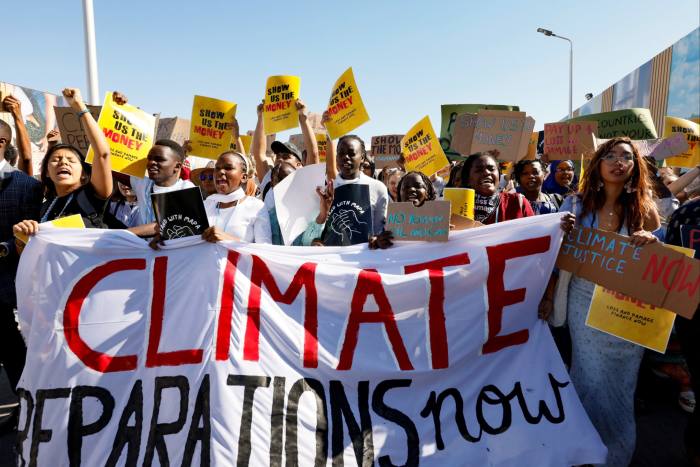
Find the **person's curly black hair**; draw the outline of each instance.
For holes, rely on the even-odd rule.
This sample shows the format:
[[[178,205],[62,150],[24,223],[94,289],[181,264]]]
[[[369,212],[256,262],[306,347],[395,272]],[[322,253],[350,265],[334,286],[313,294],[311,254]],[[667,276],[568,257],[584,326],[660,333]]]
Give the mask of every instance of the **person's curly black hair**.
[[[498,162],[498,157],[501,151],[495,150],[489,150],[491,151],[480,152],[469,155],[465,161],[462,168],[461,177],[461,187],[472,188],[468,186],[469,175],[471,170],[472,165],[480,158],[484,156],[490,157],[496,162],[496,166],[500,177],[500,168]]]
[[[401,199],[401,190],[405,179],[410,175],[416,175],[420,177],[426,187],[427,196],[425,201],[432,201],[437,198],[437,194],[433,185],[429,178],[424,173],[417,171],[412,171],[403,175],[399,181],[397,185],[397,202],[406,201]]]

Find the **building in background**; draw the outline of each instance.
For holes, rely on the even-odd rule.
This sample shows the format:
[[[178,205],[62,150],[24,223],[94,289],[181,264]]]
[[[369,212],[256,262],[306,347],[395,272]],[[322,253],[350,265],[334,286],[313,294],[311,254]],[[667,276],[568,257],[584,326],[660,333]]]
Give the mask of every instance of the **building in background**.
[[[649,108],[657,130],[663,129],[664,116],[670,116],[697,121],[700,117],[700,27],[696,29],[596,96],[574,111],[574,117],[597,113],[633,108]]]

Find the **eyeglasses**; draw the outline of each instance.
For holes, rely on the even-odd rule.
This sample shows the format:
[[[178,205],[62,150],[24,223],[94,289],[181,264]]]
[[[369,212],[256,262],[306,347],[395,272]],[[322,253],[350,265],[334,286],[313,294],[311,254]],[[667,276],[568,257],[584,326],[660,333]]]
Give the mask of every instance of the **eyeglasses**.
[[[214,175],[212,174],[205,174],[203,173],[199,175],[199,180],[203,182],[203,181],[207,180],[212,181],[214,180]]]
[[[626,153],[619,155],[612,153],[608,153],[601,157],[602,160],[609,164],[613,164],[616,162],[629,163],[634,161],[634,154]]]

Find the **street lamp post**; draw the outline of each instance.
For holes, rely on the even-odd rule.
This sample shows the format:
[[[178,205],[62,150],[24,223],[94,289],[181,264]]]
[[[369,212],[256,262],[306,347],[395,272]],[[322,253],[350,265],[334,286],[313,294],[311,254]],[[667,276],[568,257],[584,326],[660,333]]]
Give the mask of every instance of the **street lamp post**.
[[[570,46],[569,74],[569,119],[573,118],[572,102],[573,90],[573,45],[572,41],[568,38],[558,35],[549,30],[541,28],[537,28],[537,32],[544,34],[544,35],[559,38],[568,41]]]
[[[99,99],[98,76],[97,67],[95,34],[94,19],[93,4],[92,0],[83,0],[83,13],[85,41],[86,65],[88,85],[89,102],[94,105],[98,105],[100,101]]]

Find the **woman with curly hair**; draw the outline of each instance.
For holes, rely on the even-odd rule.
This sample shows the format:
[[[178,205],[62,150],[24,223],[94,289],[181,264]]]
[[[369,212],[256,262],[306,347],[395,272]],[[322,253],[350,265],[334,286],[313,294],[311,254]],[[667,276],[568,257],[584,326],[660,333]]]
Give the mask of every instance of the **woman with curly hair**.
[[[628,466],[631,460],[635,445],[634,396],[639,368],[644,351],[642,347],[589,327],[585,323],[595,284],[574,275],[570,280],[567,290],[567,318],[572,340],[572,360],[570,376],[583,405],[608,449],[607,466]],[[617,137],[606,142],[597,149],[585,173],[580,193],[567,197],[560,210],[572,212],[576,217],[576,225],[604,230],[628,236],[633,246],[642,246],[657,240],[652,233],[661,223],[652,197],[647,165],[628,137]],[[550,310],[554,295],[553,287],[549,287],[542,304]]]
[[[476,153],[469,156],[464,162],[461,174],[461,187],[475,189],[474,219],[486,225],[534,215],[531,205],[522,194],[503,191],[499,191],[500,174],[499,165],[497,161],[498,151],[490,151]]]

